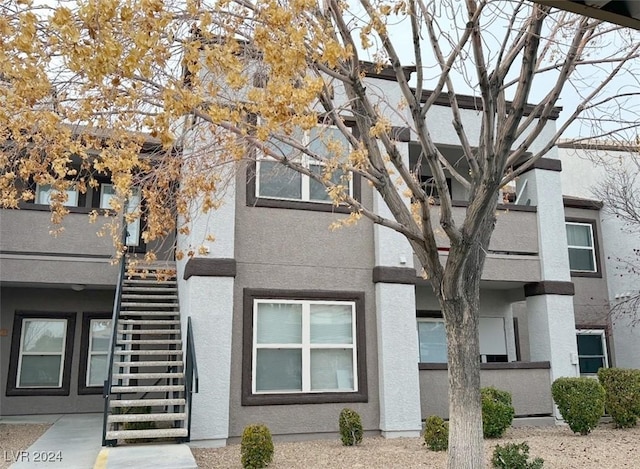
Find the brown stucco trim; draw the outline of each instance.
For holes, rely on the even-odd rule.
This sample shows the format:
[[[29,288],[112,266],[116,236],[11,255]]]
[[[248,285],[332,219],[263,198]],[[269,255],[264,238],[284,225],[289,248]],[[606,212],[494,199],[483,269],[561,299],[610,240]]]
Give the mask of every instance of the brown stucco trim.
[[[80,354],[78,380],[78,395],[102,394],[103,390],[103,384],[90,387],[86,386],[86,376],[88,361],[90,330],[90,322],[94,319],[103,319],[101,320],[111,319],[112,314],[108,312],[87,312],[82,315],[82,329],[80,347]]]
[[[242,385],[241,406],[275,405],[337,403],[368,402],[368,395],[366,357],[365,308],[365,292],[339,292],[319,290],[283,290],[261,289],[243,289],[243,328]],[[356,338],[358,390],[354,392],[343,392],[280,394],[252,394],[253,342],[253,299],[286,299],[309,300],[337,300],[354,301],[356,305]]]
[[[498,204],[496,208],[503,211],[510,211],[529,212],[533,213],[537,212],[537,207],[535,206],[517,204]],[[469,207],[469,201],[458,200],[452,200],[452,207]]]
[[[525,297],[545,295],[560,295],[573,296],[575,293],[575,288],[573,282],[559,281],[542,281],[540,282],[525,284],[524,289]]]
[[[237,272],[237,264],[235,259],[231,258],[205,258],[195,257],[188,260],[185,266],[183,278],[186,280],[193,276],[208,277],[235,277]]]
[[[0,255],[6,254],[7,255],[32,256],[47,257],[56,257],[75,258],[98,259],[111,259],[113,256],[106,254],[74,253],[58,252],[29,251],[20,251],[0,250]]]
[[[482,99],[478,97],[468,95],[456,94],[457,103],[459,108],[475,110],[482,110],[483,106]],[[450,103],[449,98],[447,93],[442,93],[434,100],[434,105],[445,106],[449,107]],[[550,121],[558,119],[562,107],[554,107],[549,116]],[[422,103],[426,102],[433,93],[433,90],[423,90],[421,97],[421,101]],[[534,112],[535,106],[531,104],[525,104],[524,116],[529,116]],[[513,104],[509,101],[506,102],[507,107]],[[540,117],[540,112],[536,113],[536,117]]]
[[[492,363],[481,363],[480,366],[481,370],[515,370],[538,369],[550,369],[550,362],[546,361],[534,362],[519,362]],[[448,367],[447,363],[418,363],[419,370],[447,370]]]
[[[372,275],[372,279],[373,283],[407,284],[416,284],[416,271],[414,268],[404,267],[395,267],[377,266],[373,268]]]
[[[13,327],[8,377],[7,378],[6,396],[68,396],[70,392],[70,382],[75,330],[76,313],[70,312],[31,312],[16,311],[13,320]],[[51,388],[19,388],[17,385],[17,371],[19,356],[19,351],[23,320],[32,318],[41,319],[67,319],[67,325],[65,343],[65,354],[63,358],[63,374],[61,387]]]
[[[351,208],[346,205],[340,205],[336,206],[332,203],[277,199],[264,198],[256,196],[256,161],[252,160],[247,164],[246,177],[246,205],[250,207],[259,207],[302,210],[335,213],[348,214],[352,212]],[[361,182],[362,178],[359,174],[353,173],[353,198],[359,201],[361,200]]]
[[[563,205],[568,208],[573,208],[593,210],[599,210],[603,208],[603,202],[597,200],[566,196],[563,196]]]
[[[598,224],[595,219],[589,218],[566,217],[565,222],[581,223],[586,224],[590,224],[592,227],[596,266],[596,272],[588,272],[570,271],[571,277],[596,278],[602,278],[602,269],[603,261],[601,257],[599,243],[599,237]]]
[[[365,61],[360,61],[360,65],[367,77],[381,79],[391,81],[397,81],[396,73],[392,66],[388,65],[383,67],[380,69],[378,64]],[[403,66],[402,69],[406,80],[409,80],[412,73],[416,71],[416,66]]]
[[[562,172],[562,165],[561,160],[554,159],[548,158],[540,158],[533,163],[526,171],[537,169],[553,171],[558,172]],[[516,168],[524,164],[524,162],[516,165]]]

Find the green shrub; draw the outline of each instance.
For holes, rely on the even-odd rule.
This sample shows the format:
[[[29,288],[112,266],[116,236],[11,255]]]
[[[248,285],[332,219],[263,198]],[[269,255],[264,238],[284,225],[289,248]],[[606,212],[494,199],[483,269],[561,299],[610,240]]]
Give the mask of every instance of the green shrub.
[[[273,457],[274,447],[271,434],[269,430],[265,425],[259,424],[246,426],[243,432],[241,443],[241,460],[244,469],[260,469],[265,467],[271,462]]]
[[[635,370],[615,368],[601,368],[598,372],[598,378],[605,390],[605,408],[612,418],[618,428],[625,428],[635,426],[640,413],[640,370]]]
[[[343,445],[348,446],[352,446],[361,443],[363,436],[363,429],[360,415],[352,409],[344,408],[341,412],[339,418],[339,428]]]
[[[529,462],[529,448],[528,443],[524,442],[519,444],[513,443],[508,443],[503,446],[497,445],[493,453],[492,463],[494,468],[503,469],[539,469],[543,467],[543,458],[536,458]]]
[[[427,447],[433,451],[444,451],[448,449],[448,424],[441,418],[437,416],[431,416],[426,420],[424,434],[424,440]]]
[[[493,387],[481,388],[483,429],[484,438],[498,438],[502,436],[506,430],[511,425],[515,413],[512,404],[511,394],[509,392],[500,390]]]
[[[597,380],[585,377],[579,378],[559,378],[552,383],[552,396],[562,416],[573,432],[585,435],[597,426],[600,419],[604,412],[604,405],[605,393],[604,389]]]

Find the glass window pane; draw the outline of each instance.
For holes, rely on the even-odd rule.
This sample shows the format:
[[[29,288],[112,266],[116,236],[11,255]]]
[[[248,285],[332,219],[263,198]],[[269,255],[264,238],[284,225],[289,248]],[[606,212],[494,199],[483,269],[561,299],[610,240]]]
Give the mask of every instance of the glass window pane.
[[[309,130],[309,141],[308,148],[314,153],[327,159],[331,159],[336,157],[340,157],[348,153],[348,147],[349,143],[347,139],[337,127],[328,127],[320,126]]]
[[[567,224],[566,226],[568,242],[569,246],[579,246],[590,247],[592,246],[591,233],[591,229],[590,225],[579,225]]]
[[[326,187],[321,183],[309,178],[310,190],[310,200],[330,201],[331,200]],[[337,169],[331,174],[331,182],[336,185],[343,185],[345,188],[345,192],[349,192],[348,180],[340,180],[344,174],[344,171]],[[322,174],[323,172],[324,166],[315,164],[310,164],[310,170],[315,174]]]
[[[302,391],[302,351],[299,349],[258,349],[256,356],[256,391]]]
[[[53,192],[51,185],[38,185],[36,192],[36,199],[35,203],[40,204],[46,205],[50,205],[51,201],[51,197]],[[78,203],[78,191],[72,188],[65,191],[67,196],[67,200],[62,204],[65,206],[70,206],[75,207]]]
[[[592,250],[588,249],[575,249],[569,248],[569,254],[570,268],[571,270],[588,271],[595,271],[593,256]]]
[[[279,141],[273,138],[272,138],[265,142],[265,146],[276,155],[280,157],[285,157],[289,159],[292,159],[299,156],[300,151],[289,145],[285,143]],[[302,141],[302,131],[297,131],[293,133],[291,138],[298,143]]]
[[[580,373],[586,373],[593,374],[597,373],[598,369],[604,367],[604,359],[595,357],[596,358],[579,358]]]
[[[257,316],[257,344],[299,344],[302,340],[302,304],[280,303],[258,303]]]
[[[604,355],[602,343],[602,336],[598,335],[590,334],[578,334],[577,337],[578,355]]]
[[[310,342],[316,344],[353,344],[352,331],[352,309],[351,305],[333,305],[311,304],[310,309]]]
[[[23,333],[22,352],[33,352],[37,353],[46,352],[62,352],[63,348],[66,328],[66,321],[29,320],[24,320],[23,326],[24,328]]]
[[[91,320],[91,351],[108,351],[111,334],[111,320]]]
[[[40,356],[36,355],[23,355],[22,358],[19,382],[17,387],[60,387],[60,370],[62,357],[59,355]]]
[[[418,321],[418,329],[420,353],[420,361],[424,363],[447,363],[447,348],[445,328],[443,322],[435,321]]]
[[[296,199],[301,199],[302,195],[301,186],[302,177],[300,173],[284,166],[276,161],[263,161],[258,162],[258,170],[259,192],[258,196],[265,197]]]
[[[350,349],[311,349],[311,391],[326,390],[354,390],[353,363],[353,351]]]
[[[101,355],[94,355],[90,356],[89,365],[88,377],[87,382],[87,386],[103,386],[104,381],[107,377],[107,368],[108,364],[107,355]]]

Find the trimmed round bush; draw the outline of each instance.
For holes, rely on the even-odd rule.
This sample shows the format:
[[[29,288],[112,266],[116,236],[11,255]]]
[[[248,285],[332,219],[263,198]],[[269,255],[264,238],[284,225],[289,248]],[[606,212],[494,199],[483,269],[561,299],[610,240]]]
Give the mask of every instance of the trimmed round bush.
[[[267,426],[260,424],[254,424],[246,427],[243,432],[241,443],[241,460],[244,469],[261,469],[265,467],[271,462],[273,457],[274,447],[271,434]]]
[[[559,378],[554,381],[552,385],[552,396],[562,416],[573,432],[585,435],[591,432],[591,430],[597,427],[600,419],[604,413],[605,390],[597,380],[585,377],[575,378],[570,378]]]
[[[425,421],[424,439],[426,446],[433,451],[444,451],[448,449],[448,424],[441,418],[437,416],[431,416]]]
[[[616,368],[602,368],[598,370],[598,377],[599,381],[605,390],[605,407],[607,411],[612,418],[618,428],[627,428],[637,425],[637,419],[640,415],[640,370],[636,370]]]
[[[342,443],[346,446],[352,446],[361,443],[363,436],[363,429],[360,415],[355,411],[345,407],[341,412],[339,418],[339,427]]]
[[[493,387],[481,388],[483,430],[483,434],[485,438],[500,438],[510,426],[513,420],[515,413],[512,403],[511,393]]]
[[[513,443],[508,443],[503,446],[497,444],[494,450],[492,460],[493,467],[499,469],[541,469],[543,466],[543,458],[536,458],[529,462],[529,446],[525,441],[519,444]]]

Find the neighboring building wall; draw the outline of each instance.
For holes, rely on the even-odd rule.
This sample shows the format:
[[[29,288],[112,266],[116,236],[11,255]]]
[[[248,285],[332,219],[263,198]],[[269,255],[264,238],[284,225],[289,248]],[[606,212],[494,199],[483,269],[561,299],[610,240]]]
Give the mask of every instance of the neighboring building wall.
[[[638,159],[638,155],[623,151],[617,151],[612,147],[599,147],[595,145],[593,149],[575,148],[565,145],[560,145],[559,152],[564,167],[562,183],[564,196],[594,199],[593,189],[601,184],[609,168],[627,169],[632,172],[639,170],[630,158]],[[625,267],[625,260],[638,259],[633,250],[639,246],[637,233],[629,231],[619,219],[607,213],[605,206],[600,212],[600,220],[602,247],[602,256],[610,304],[614,305],[617,298],[629,292],[639,293],[640,276],[630,273]],[[615,366],[627,368],[640,368],[640,328],[633,323],[639,318],[637,311],[635,316],[628,315],[612,318],[612,337],[610,354],[613,358]]]
[[[87,355],[87,350],[80,346],[83,326],[83,313],[104,313],[110,316],[113,308],[114,290],[86,290],[77,292],[70,289],[3,287],[0,291],[0,306],[1,312],[0,321],[0,329],[5,330],[8,334],[0,337],[0,404],[1,415],[42,414],[95,412],[101,412],[103,407],[102,387],[94,390],[95,394],[87,395],[79,394],[80,375],[79,370],[81,357]],[[57,396],[46,395],[14,396],[7,396],[8,379],[14,321],[14,315],[17,311],[42,313],[42,318],[52,313],[71,313],[75,321],[72,351],[65,351],[71,357],[68,363],[70,367],[69,394]]]

